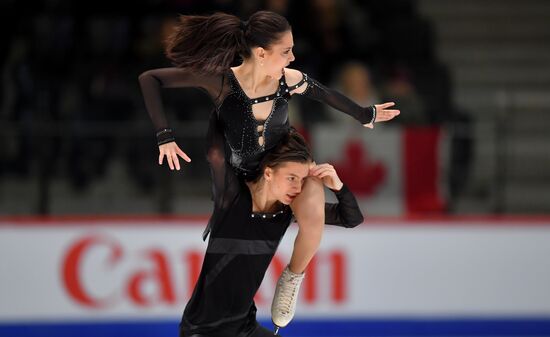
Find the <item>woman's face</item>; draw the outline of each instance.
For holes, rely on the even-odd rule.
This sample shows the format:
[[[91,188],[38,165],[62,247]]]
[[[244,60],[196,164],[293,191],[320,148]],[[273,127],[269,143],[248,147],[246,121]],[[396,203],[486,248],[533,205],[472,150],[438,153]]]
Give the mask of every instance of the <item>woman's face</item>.
[[[266,70],[267,75],[278,79],[282,76],[284,68],[288,66],[295,58],[292,50],[294,43],[292,33],[290,30],[282,34],[281,38],[267,49],[266,48],[264,58],[259,62],[264,62],[262,67]]]
[[[266,168],[264,175],[270,196],[271,199],[276,199],[280,202],[288,206],[301,191],[304,180],[308,175],[310,163],[286,162],[274,168]]]

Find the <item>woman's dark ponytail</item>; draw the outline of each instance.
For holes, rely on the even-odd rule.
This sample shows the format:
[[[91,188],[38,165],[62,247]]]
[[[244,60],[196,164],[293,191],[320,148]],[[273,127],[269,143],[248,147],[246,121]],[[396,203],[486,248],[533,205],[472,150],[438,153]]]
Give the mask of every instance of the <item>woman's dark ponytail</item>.
[[[235,16],[223,13],[216,13],[209,16],[180,16],[179,21],[174,31],[168,38],[166,42],[166,55],[176,67],[193,70],[206,73],[219,73],[229,68],[237,56],[247,49],[244,39],[244,32],[241,28],[241,20]]]
[[[180,16],[174,32],[167,38],[165,51],[167,56],[176,67],[187,69],[201,73],[220,73],[228,69],[239,56],[247,60],[251,55],[251,48],[258,46],[267,49],[280,38],[281,34],[290,30],[290,25],[285,18],[273,12],[261,11],[253,14],[248,21],[242,21],[236,16],[224,13],[218,13],[208,16]]]

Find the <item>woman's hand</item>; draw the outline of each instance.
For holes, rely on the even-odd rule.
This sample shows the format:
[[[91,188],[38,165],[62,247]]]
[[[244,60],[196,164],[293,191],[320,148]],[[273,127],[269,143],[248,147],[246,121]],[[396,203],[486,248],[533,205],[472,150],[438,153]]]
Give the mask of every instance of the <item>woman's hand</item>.
[[[187,162],[191,162],[191,159],[187,155],[187,154],[182,151],[175,142],[168,142],[170,143],[163,144],[159,146],[159,165],[162,165],[164,156],[166,156],[168,164],[171,170],[180,170],[180,166],[179,162],[178,155]]]
[[[392,119],[396,116],[400,114],[400,111],[395,109],[387,109],[395,105],[394,101],[381,104],[375,105],[376,111],[376,116],[375,121],[367,124],[363,124],[363,126],[373,129],[374,127],[374,122],[382,122],[387,121]]]
[[[315,165],[310,168],[309,175],[314,176],[320,178],[325,186],[333,190],[338,191],[343,187],[343,183],[338,176],[333,166],[327,163]]]

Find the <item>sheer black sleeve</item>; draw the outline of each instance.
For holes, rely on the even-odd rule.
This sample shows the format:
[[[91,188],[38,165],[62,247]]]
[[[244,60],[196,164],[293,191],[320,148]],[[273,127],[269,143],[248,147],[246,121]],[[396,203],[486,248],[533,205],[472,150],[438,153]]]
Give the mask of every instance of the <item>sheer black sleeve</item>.
[[[325,223],[331,225],[335,225],[348,228],[352,228],[362,223],[364,219],[355,197],[345,184],[340,191],[333,191],[338,199],[338,203],[325,203]]]
[[[159,145],[173,140],[173,136],[163,108],[161,92],[161,88],[176,88],[193,87],[202,89],[208,93],[215,103],[220,95],[223,84],[223,80],[222,75],[199,75],[189,71],[173,67],[174,68],[166,68],[154,69],[143,72],[139,77],[139,81],[145,103],[146,108],[150,116],[157,134],[157,138]]]
[[[207,136],[207,148],[206,157],[210,167],[211,176],[212,182],[211,187],[212,199],[214,203],[214,208],[206,228],[203,233],[203,240],[205,240],[210,232],[215,229],[224,218],[228,211],[233,205],[235,199],[242,190],[243,187],[239,179],[234,170],[226,160],[226,154],[229,149],[226,149],[227,143],[224,136],[223,129],[217,115],[216,111],[212,111],[209,122],[209,126]]]
[[[357,104],[347,97],[335,90],[326,87],[322,84],[304,73],[302,73],[303,77],[299,83],[290,87],[291,90],[297,89],[305,83],[307,83],[307,86],[304,92],[298,94],[318,101],[328,105],[349,115],[361,122],[361,124],[367,124],[374,121],[376,114],[376,108],[373,106],[363,107]]]

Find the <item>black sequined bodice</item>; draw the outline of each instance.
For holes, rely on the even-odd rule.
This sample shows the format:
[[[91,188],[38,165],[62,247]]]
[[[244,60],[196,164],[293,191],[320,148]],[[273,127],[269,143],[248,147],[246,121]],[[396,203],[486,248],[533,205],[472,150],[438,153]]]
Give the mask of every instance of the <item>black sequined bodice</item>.
[[[289,89],[283,77],[279,82],[278,90],[271,95],[257,98],[250,98],[245,94],[232,71],[230,69],[227,74],[231,90],[222,103],[218,108],[218,115],[222,125],[229,149],[228,154],[230,164],[245,176],[255,174],[264,153],[275,146],[284,134],[288,133],[289,129],[288,110]],[[264,102],[273,100],[273,104],[270,112],[265,120],[257,120],[254,115],[252,109],[253,104]]]
[[[327,88],[304,73],[298,83],[288,86],[284,74],[279,81],[276,91],[270,95],[256,98],[249,98],[242,89],[231,68],[222,73],[210,74],[199,73],[177,68],[161,68],[147,71],[140,75],[140,82],[148,111],[157,131],[157,140],[159,145],[175,141],[175,137],[170,128],[163,109],[160,88],[196,87],[206,92],[211,97],[216,109],[217,121],[221,126],[223,137],[224,156],[232,167],[236,168],[238,173],[249,177],[258,171],[260,162],[264,153],[274,147],[289,130],[288,109],[288,101],[292,92],[322,102],[355,118],[363,124],[372,123],[375,119],[375,107],[361,107],[343,95],[334,90]],[[257,121],[253,113],[252,106],[259,103],[273,101],[272,108],[265,120]]]

